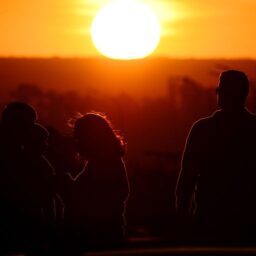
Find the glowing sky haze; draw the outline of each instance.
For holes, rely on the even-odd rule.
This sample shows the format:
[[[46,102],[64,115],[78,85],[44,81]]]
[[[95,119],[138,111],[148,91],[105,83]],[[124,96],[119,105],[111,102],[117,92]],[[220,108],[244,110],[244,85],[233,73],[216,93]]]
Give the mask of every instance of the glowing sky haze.
[[[256,58],[256,21],[255,17],[256,9],[256,0],[153,0],[137,0],[148,4],[153,9],[161,21],[162,35],[161,41],[153,56],[165,56],[183,58]],[[90,34],[90,28],[93,18],[103,5],[112,0],[46,0],[42,1],[36,0],[10,0],[1,2],[0,17],[0,29],[1,33],[0,48],[0,56],[7,56],[46,57],[53,56],[58,56],[62,57],[73,56],[77,57],[100,56],[92,42]]]

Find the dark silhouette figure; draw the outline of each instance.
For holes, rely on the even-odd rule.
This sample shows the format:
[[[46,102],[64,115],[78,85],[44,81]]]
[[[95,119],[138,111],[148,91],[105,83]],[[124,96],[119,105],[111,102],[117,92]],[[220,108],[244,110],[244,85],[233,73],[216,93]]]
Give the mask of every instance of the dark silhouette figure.
[[[244,107],[249,88],[249,80],[243,72],[233,70],[229,70],[222,73],[219,80],[219,85],[217,89],[219,111],[217,111],[209,117],[200,120],[195,123],[192,128],[187,139],[186,146],[183,155],[181,172],[180,173],[176,190],[177,208],[180,215],[187,218],[190,215],[194,215],[194,229],[193,238],[197,237],[199,243],[244,243],[256,241],[255,231],[256,227],[256,153],[256,116],[252,114]]]
[[[80,160],[76,151],[72,136],[63,135],[56,129],[50,126],[47,129],[49,133],[49,145],[45,154],[47,158],[53,166],[56,172],[56,187],[57,191],[61,196],[65,203],[65,199],[69,194],[69,188],[70,190],[74,182],[70,179],[70,175],[75,176],[80,173],[84,166],[84,160]]]
[[[129,193],[129,187],[124,163],[122,159],[124,152],[124,144],[119,136],[114,131],[110,123],[105,116],[99,114],[89,113],[76,120],[74,128],[74,138],[77,150],[82,158],[86,161],[85,167],[80,174],[73,178],[75,182],[72,195],[67,203],[71,212],[67,212],[67,217],[74,230],[74,235],[78,233],[78,240],[82,239],[81,243],[88,243],[85,245],[101,245],[119,241],[123,238],[125,221],[124,217],[125,209],[125,203]]]
[[[25,218],[25,207],[23,203],[24,200],[22,192],[24,188],[23,184],[20,182],[18,174],[22,173],[24,160],[23,158],[24,144],[28,139],[37,116],[35,110],[30,106],[21,102],[13,102],[5,106],[2,113],[0,128],[0,199],[1,203],[0,218],[0,226],[1,237],[4,238],[1,249],[4,251],[19,251],[26,250],[32,240],[28,237],[31,232],[27,232],[27,228]]]
[[[43,252],[49,243],[49,235],[52,230],[52,226],[55,218],[54,187],[53,177],[54,171],[48,161],[44,158],[43,153],[47,145],[48,132],[41,126],[35,123],[37,115],[34,109],[30,106],[21,102],[14,102],[7,105],[3,111],[1,121],[0,132],[0,203],[1,207],[0,214],[0,226],[1,238],[4,238],[1,248],[4,253],[23,253],[38,254]]]
[[[42,125],[36,123],[33,127],[30,138],[24,146],[24,165],[25,169],[23,171],[22,176],[25,180],[23,181],[28,189],[27,193],[33,192],[32,199],[33,200],[31,203],[33,208],[35,200],[40,208],[40,215],[42,226],[46,233],[48,230],[48,236],[53,232],[53,228],[56,222],[56,218],[60,218],[62,214],[61,203],[61,198],[56,194],[55,181],[56,174],[54,169],[50,163],[44,155],[45,151],[47,150],[49,133]]]

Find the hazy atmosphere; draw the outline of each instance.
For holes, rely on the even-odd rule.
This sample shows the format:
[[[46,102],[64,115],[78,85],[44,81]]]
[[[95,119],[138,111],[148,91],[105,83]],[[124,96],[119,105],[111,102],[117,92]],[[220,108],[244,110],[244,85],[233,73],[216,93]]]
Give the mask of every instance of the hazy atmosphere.
[[[256,118],[252,113],[256,113],[256,0],[32,0],[10,0],[1,2],[0,13],[0,183],[0,238],[0,254],[7,255],[82,255],[91,251],[98,255],[110,249],[121,250],[120,255],[156,255],[162,255],[168,252],[181,255],[202,253],[202,245],[206,253],[241,252],[256,252],[255,221],[256,176]]]
[[[207,1],[201,0],[138,0],[142,2],[148,4],[160,20],[162,37],[159,46],[152,56],[160,56],[180,58],[255,58],[256,32],[255,22],[256,2],[252,0],[211,0]],[[51,0],[39,1],[27,0],[21,1],[15,0],[1,2],[0,21],[1,40],[0,45],[0,56],[10,56],[49,57],[54,56],[65,57],[78,57],[99,56],[98,52],[93,45],[90,35],[92,21],[97,12],[107,3],[112,2],[108,0]]]

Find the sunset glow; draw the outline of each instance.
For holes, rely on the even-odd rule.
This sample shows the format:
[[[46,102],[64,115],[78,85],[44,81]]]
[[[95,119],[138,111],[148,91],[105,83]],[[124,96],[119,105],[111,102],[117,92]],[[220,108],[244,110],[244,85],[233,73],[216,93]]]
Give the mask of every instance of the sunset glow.
[[[161,30],[161,40],[152,53],[151,57],[194,58],[256,58],[255,46],[256,42],[256,24],[255,20],[256,0],[229,0],[221,1],[211,0],[207,1],[203,0],[192,1],[188,0],[118,0],[120,1],[132,1],[151,10],[160,22]],[[102,53],[96,48],[92,38],[92,24],[107,4],[115,3],[117,0],[46,0],[42,1],[22,0],[1,1],[0,22],[1,39],[0,44],[0,56],[36,57],[50,57],[54,56],[65,57],[101,57]],[[136,20],[136,30],[144,26],[143,22],[144,10],[137,24]],[[112,35],[106,38],[117,44],[120,37],[114,40]],[[128,34],[122,34],[127,40]],[[96,34],[101,34],[102,27]],[[144,44],[143,50],[149,46]],[[128,18],[125,14],[122,19]],[[113,19],[111,18],[103,27]],[[146,30],[148,38],[149,31]],[[150,38],[147,42],[152,42]]]
[[[147,56],[154,51],[158,44],[160,39],[160,25],[156,16],[153,12],[147,5],[133,1],[125,0],[120,0],[111,3],[102,8],[97,14],[93,22],[91,30],[93,42],[96,48],[105,56],[115,59],[133,59],[142,58]]]

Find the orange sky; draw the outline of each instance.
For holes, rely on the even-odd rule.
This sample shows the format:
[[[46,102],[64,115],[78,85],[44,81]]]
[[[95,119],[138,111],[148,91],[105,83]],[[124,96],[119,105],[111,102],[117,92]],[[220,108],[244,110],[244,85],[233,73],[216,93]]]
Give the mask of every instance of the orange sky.
[[[153,56],[166,56],[182,58],[256,58],[256,0],[139,0],[150,5],[155,11],[159,17],[163,33],[161,41]],[[102,6],[110,0],[16,0],[1,1],[0,16],[0,29],[1,33],[0,56],[26,56],[30,57],[69,56],[83,57],[90,56],[99,56],[92,43],[90,36],[90,27],[93,17]]]

